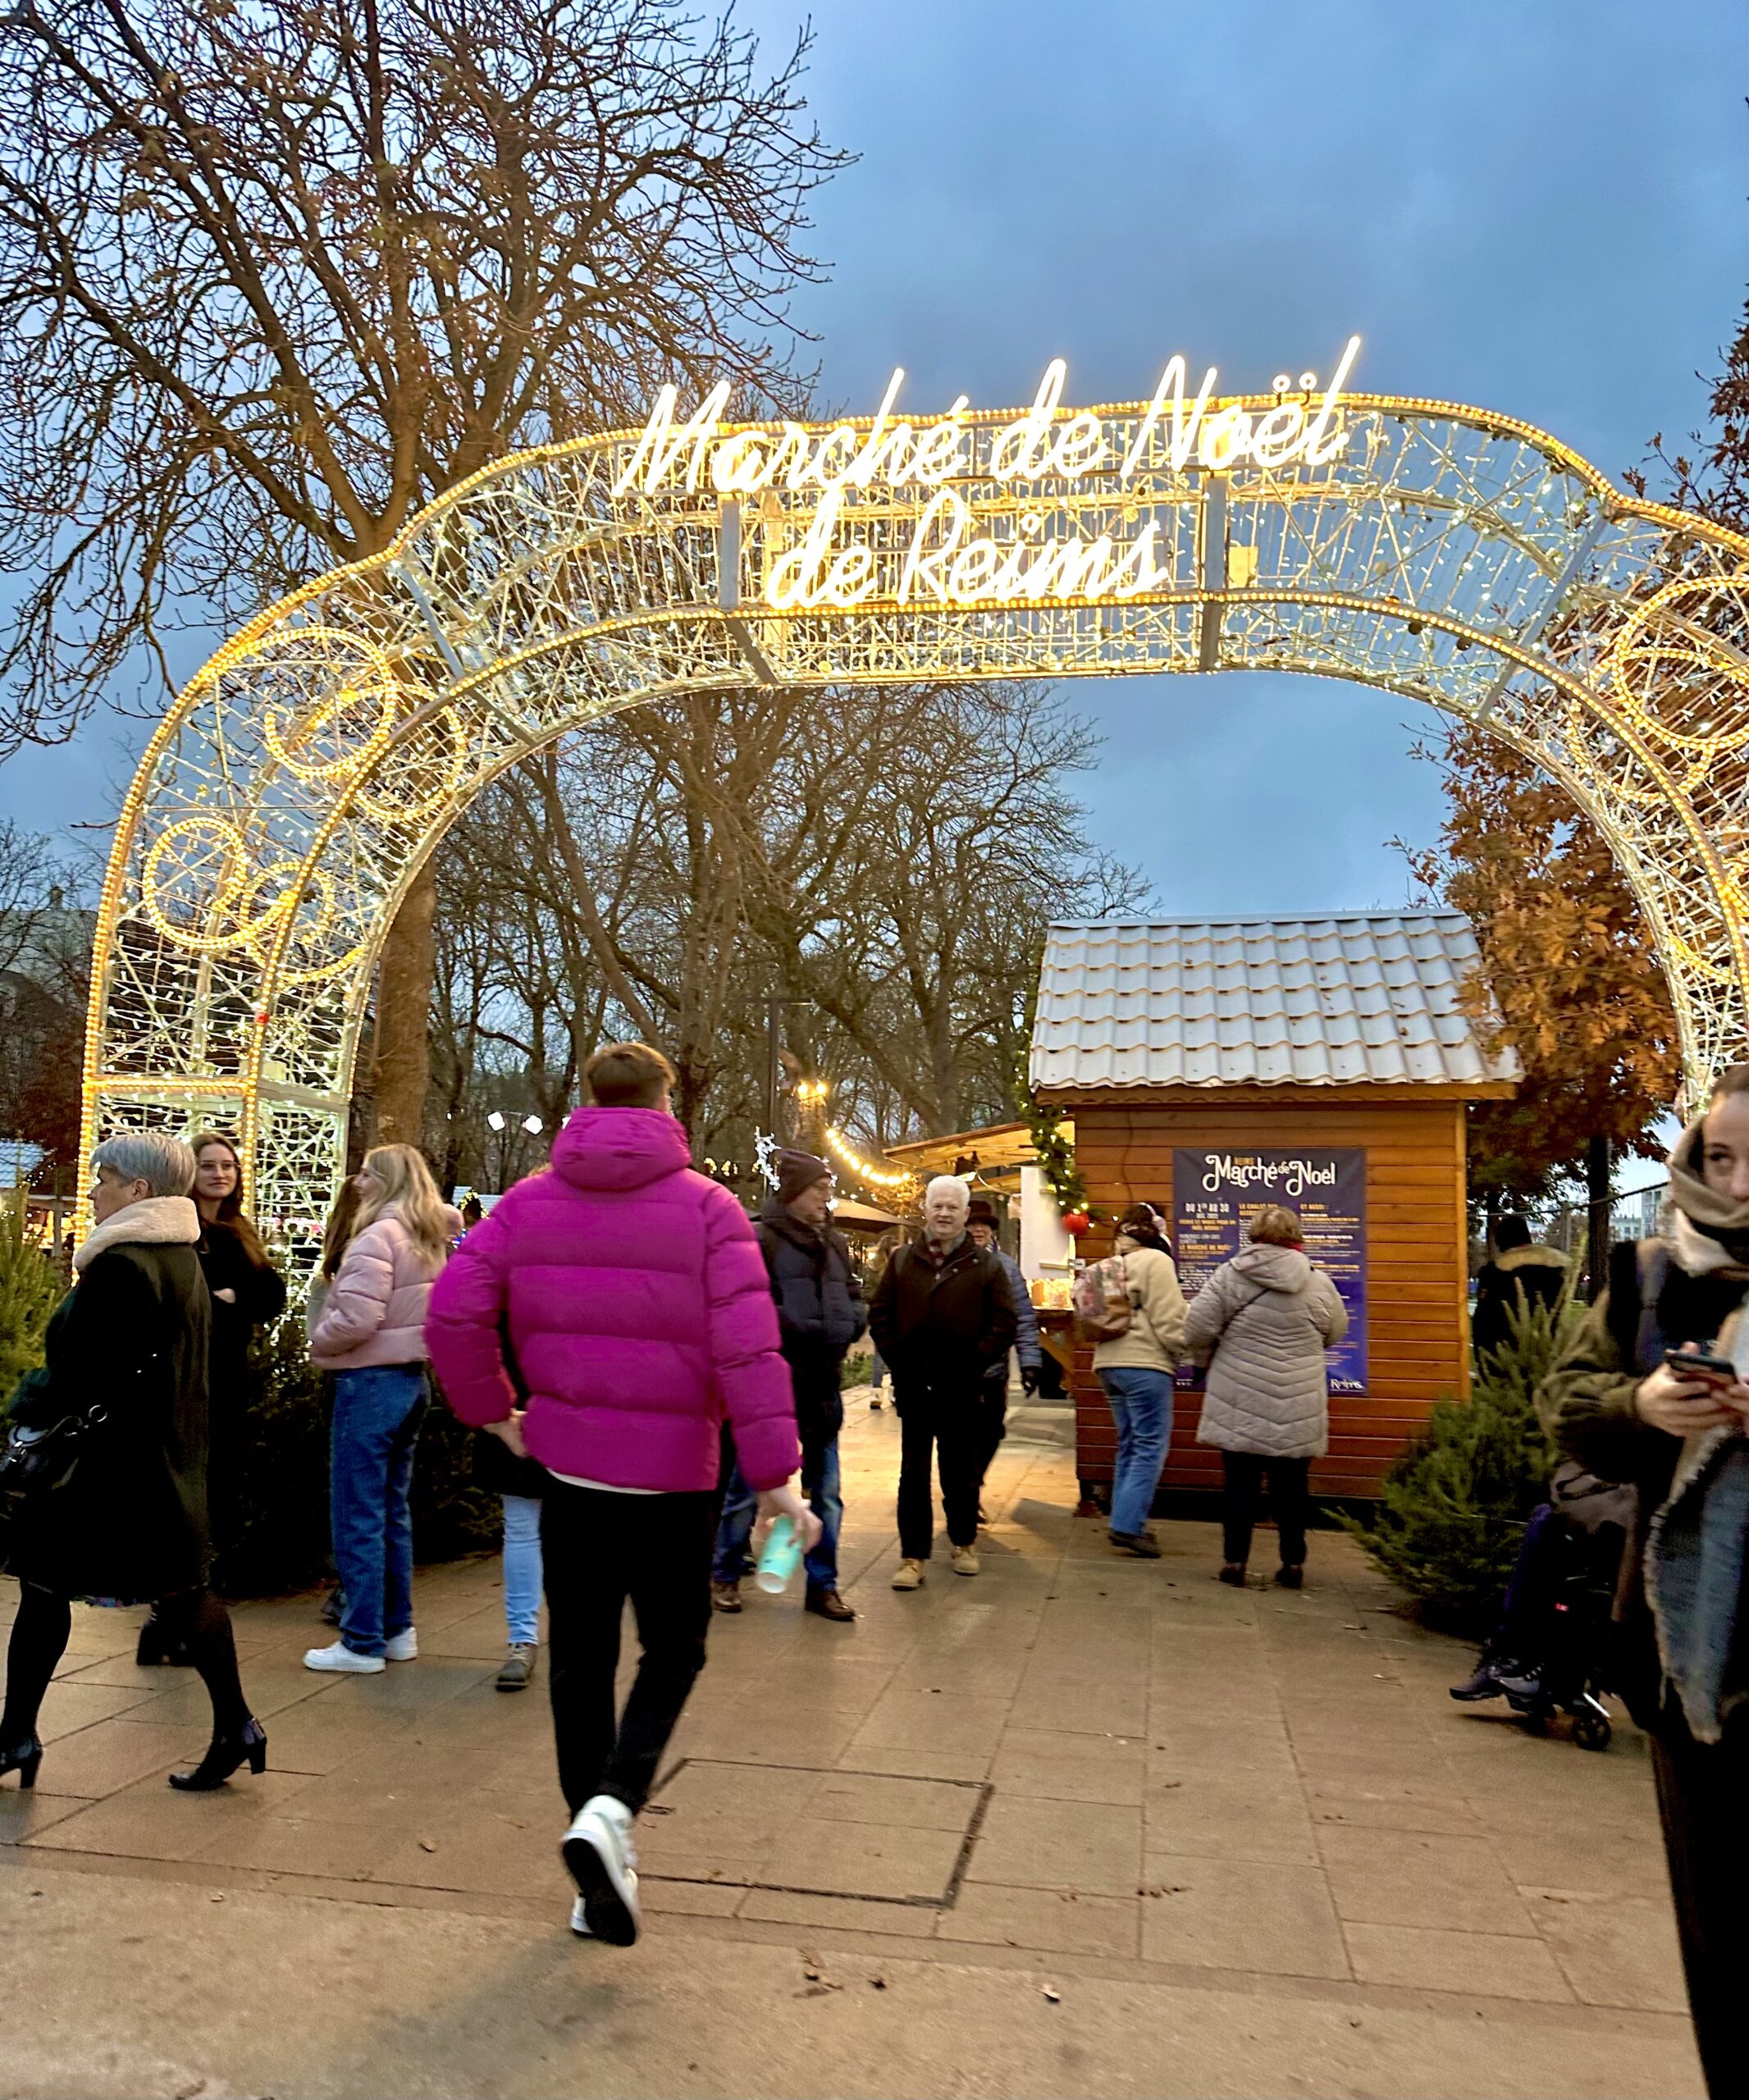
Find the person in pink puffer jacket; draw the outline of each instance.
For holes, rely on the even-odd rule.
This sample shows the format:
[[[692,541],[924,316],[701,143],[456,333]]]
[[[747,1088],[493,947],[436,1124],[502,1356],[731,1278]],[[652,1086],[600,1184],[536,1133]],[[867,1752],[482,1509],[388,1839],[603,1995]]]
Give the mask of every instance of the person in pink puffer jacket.
[[[591,1102],[573,1112],[554,1143],[550,1166],[510,1189],[468,1235],[433,1289],[425,1340],[446,1401],[464,1422],[491,1431],[549,1470],[541,1520],[553,1715],[561,1787],[573,1818],[562,1851],[578,1886],[573,1930],[625,1946],[636,1939],[639,1920],[631,1829],[705,1657],[724,1418],[731,1424],[742,1468],[769,1515],[788,1514],[808,1547],[821,1527],[791,1482],[801,1459],[792,1393],[765,1262],[750,1222],[730,1191],[692,1170],[686,1133],[669,1110],[674,1071],[659,1052],[637,1043],[598,1050],[584,1067]],[[623,1714],[614,1722],[614,1682],[623,1605],[631,1598],[642,1655]]]
[[[354,1228],[310,1334],[312,1360],[336,1375],[331,1454],[331,1513],[335,1558],[345,1601],[340,1640],[305,1653],[306,1668],[328,1672],[381,1674],[388,1661],[411,1661],[418,1653],[412,1615],[413,1547],[409,1498],[414,1449],[427,1397],[423,1325],[432,1285],[462,1224],[458,1213],[442,1203],[422,1157],[409,1145],[388,1145],[369,1151],[355,1180],[359,1201]]]

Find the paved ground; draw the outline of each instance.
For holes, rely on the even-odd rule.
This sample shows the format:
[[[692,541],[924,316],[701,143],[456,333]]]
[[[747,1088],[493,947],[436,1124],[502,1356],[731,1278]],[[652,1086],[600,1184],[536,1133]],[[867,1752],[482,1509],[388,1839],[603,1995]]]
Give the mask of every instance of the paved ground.
[[[1064,1418],[1041,1407],[1022,1414],[992,1479],[994,1523],[975,1582],[936,1563],[920,1594],[889,1592],[897,1422],[857,1399],[846,1436],[847,1587],[864,1616],[843,1629],[763,1597],[713,1630],[712,1655],[641,1842],[649,1929],[630,1953],[571,1939],[544,1696],[498,1696],[490,1683],[503,1638],[495,1563],[432,1571],[419,1582],[420,1661],[365,1681],[317,1678],[298,1659],[319,1629],[309,1598],[240,1612],[245,1682],[270,1731],[271,1773],[205,1798],[171,1795],[162,1773],[202,1746],[205,1709],[198,1682],[131,1664],[135,1614],[84,1612],[44,1714],[48,1752],[34,1795],[0,1787],[0,1929],[7,1949],[0,2090],[14,2094],[952,2094],[1663,2095],[1697,2093],[1643,1745],[1626,1724],[1601,1757],[1446,1700],[1468,1653],[1409,1625],[1346,1541],[1319,1536],[1306,1592],[1222,1589],[1212,1527],[1172,1525],[1160,1564],[1112,1557],[1095,1525],[1075,1522]]]

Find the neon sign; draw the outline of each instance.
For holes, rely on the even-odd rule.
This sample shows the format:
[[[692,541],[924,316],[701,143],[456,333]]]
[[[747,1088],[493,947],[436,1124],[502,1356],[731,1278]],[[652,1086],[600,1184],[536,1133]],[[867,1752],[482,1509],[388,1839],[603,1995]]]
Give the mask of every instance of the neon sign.
[[[1167,588],[1172,580],[1156,516],[1126,536],[1102,530],[1089,539],[1059,529],[1077,495],[1115,500],[1130,522],[1146,503],[1182,500],[1182,489],[1164,493],[1138,476],[1323,468],[1344,452],[1349,436],[1340,411],[1344,388],[1361,345],[1349,338],[1331,379],[1320,391],[1317,373],[1277,377],[1268,406],[1214,401],[1217,370],[1211,366],[1192,397],[1184,357],[1172,357],[1141,415],[1062,409],[1066,362],[1052,360],[1027,410],[1003,424],[974,418],[962,394],[943,415],[913,422],[894,414],[904,372],[894,370],[871,424],[811,427],[787,421],[769,427],[723,431],[730,386],[720,381],[682,422],[676,386],[664,386],[611,493],[711,492],[728,502],[756,497],[770,525],[759,594],[774,610],[847,609],[870,602],[961,606],[1082,598],[1123,601]]]

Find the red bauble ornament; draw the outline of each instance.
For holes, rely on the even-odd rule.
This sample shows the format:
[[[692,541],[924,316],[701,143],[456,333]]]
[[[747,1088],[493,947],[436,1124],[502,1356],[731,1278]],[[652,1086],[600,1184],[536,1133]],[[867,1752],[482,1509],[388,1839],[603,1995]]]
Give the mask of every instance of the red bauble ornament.
[[[1077,1210],[1066,1213],[1062,1219],[1063,1229],[1071,1238],[1078,1239],[1090,1230],[1091,1221],[1086,1211]]]

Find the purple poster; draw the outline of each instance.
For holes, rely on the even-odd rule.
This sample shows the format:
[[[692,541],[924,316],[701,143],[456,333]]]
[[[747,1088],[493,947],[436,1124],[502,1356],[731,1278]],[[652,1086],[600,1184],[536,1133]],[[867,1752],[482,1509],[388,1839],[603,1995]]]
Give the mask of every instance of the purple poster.
[[[1365,1150],[1357,1148],[1227,1151],[1177,1148],[1174,1153],[1173,1239],[1184,1294],[1192,1298],[1217,1267],[1241,1250],[1249,1219],[1267,1205],[1281,1204],[1297,1212],[1303,1222],[1307,1255],[1329,1274],[1348,1310],[1349,1326],[1344,1341],[1328,1353],[1330,1391],[1360,1395],[1367,1391]],[[1200,1384],[1201,1373],[1180,1372],[1180,1385]]]

